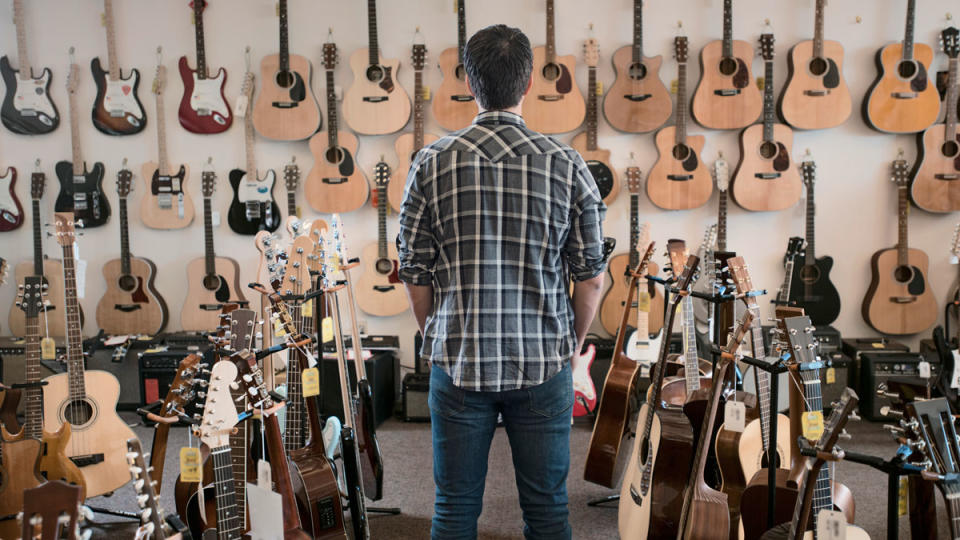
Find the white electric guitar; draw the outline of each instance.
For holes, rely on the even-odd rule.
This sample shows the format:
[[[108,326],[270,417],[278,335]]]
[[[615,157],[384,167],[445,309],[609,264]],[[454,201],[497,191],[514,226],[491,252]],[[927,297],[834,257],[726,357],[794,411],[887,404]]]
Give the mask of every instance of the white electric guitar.
[[[636,330],[628,337],[625,352],[626,356],[640,364],[640,377],[649,377],[651,368],[658,358],[663,330],[658,331],[652,338],[649,331],[649,317],[651,305],[651,298],[649,292],[647,279],[640,279],[638,287]],[[641,253],[645,251],[650,242],[648,227],[643,227],[635,248]]]

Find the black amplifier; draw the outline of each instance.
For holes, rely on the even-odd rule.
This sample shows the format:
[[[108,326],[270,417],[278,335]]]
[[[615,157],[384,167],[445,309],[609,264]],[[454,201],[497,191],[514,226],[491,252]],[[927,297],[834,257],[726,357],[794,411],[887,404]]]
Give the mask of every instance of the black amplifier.
[[[840,331],[829,325],[816,326],[813,334],[818,344],[818,354],[823,355],[840,351],[842,343]]]
[[[826,353],[820,353],[819,358],[828,368],[833,368],[833,382],[827,382],[827,369],[821,372],[822,405],[827,416],[832,408],[832,403],[839,400],[844,389],[848,386],[852,388],[856,387],[856,382],[853,378],[853,371],[854,361],[838,350]]]
[[[891,401],[887,398],[879,397],[876,392],[877,387],[894,377],[920,377],[919,364],[925,358],[918,353],[900,352],[888,352],[884,353],[864,352],[860,358],[860,389],[858,393],[860,397],[859,409],[863,417],[871,421],[885,421],[889,419],[880,414],[880,409],[885,405],[890,405]],[[930,367],[930,377],[936,377],[939,372],[940,363],[928,362]]]
[[[408,373],[403,377],[402,386],[402,417],[404,421],[411,422],[430,422],[430,412],[428,404],[429,385],[430,375],[425,373]]]
[[[842,340],[841,349],[842,353],[853,360],[852,370],[850,382],[850,386],[862,397],[864,393],[861,386],[862,377],[860,371],[861,355],[864,353],[876,353],[880,354],[889,353],[900,353],[909,352],[909,347],[904,343],[892,340],[882,337],[867,337],[865,338],[847,338]]]
[[[366,374],[373,394],[373,415],[376,426],[380,424],[388,418],[393,415],[395,404],[396,356],[389,352],[377,352],[365,361]],[[321,414],[325,416],[333,415],[343,419],[343,406],[339,381],[339,371],[338,360],[330,358],[322,358],[318,366],[321,386],[320,402]],[[347,363],[349,367],[349,376],[352,390],[355,387],[356,376],[354,362],[351,358]]]

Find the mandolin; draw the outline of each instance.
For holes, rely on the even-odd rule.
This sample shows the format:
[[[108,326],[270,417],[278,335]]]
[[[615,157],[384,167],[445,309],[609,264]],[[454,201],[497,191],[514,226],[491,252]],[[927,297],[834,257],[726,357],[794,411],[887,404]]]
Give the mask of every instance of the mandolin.
[[[935,324],[938,316],[937,302],[929,285],[929,259],[925,252],[908,246],[908,187],[909,183],[907,163],[901,156],[893,162],[893,180],[898,190],[898,241],[896,247],[879,250],[871,258],[872,279],[862,305],[862,317],[873,329],[884,334],[897,335],[909,335],[925,331]]]
[[[746,210],[757,211],[777,211],[790,207],[799,200],[802,182],[791,157],[793,137],[792,129],[783,124],[775,123],[774,88],[774,37],[772,33],[765,33],[760,36],[761,53],[764,60],[765,70],[762,123],[747,127],[740,134],[741,157],[733,176],[731,194],[735,202]]]
[[[266,138],[278,140],[300,140],[309,138],[320,129],[322,120],[320,110],[312,89],[312,65],[306,57],[289,53],[287,0],[278,0],[277,7],[280,40],[279,53],[265,56],[260,63],[262,87],[251,113],[256,131]]]
[[[709,169],[700,157],[705,143],[705,136],[687,136],[687,111],[686,72],[688,53],[688,44],[686,36],[677,36],[675,40],[675,54],[678,64],[678,75],[675,126],[664,127],[657,132],[655,141],[658,151],[658,159],[649,173],[647,180],[647,193],[651,201],[660,208],[671,210],[683,210],[699,207],[705,204],[712,195],[713,182]]]
[[[889,44],[880,49],[875,56],[878,74],[863,101],[862,112],[866,124],[875,130],[891,133],[915,133],[923,131],[935,122],[939,115],[941,106],[939,93],[928,74],[935,54],[929,45],[914,42],[916,0],[907,0],[907,6],[905,38],[903,42]]]
[[[584,119],[586,111],[586,105],[574,78],[576,61],[574,55],[558,56],[556,50],[554,0],[546,0],[546,46],[533,47],[533,62],[530,88],[523,102],[523,117],[530,130],[548,134],[569,132],[580,126]]]
[[[381,54],[378,41],[377,25],[376,0],[367,0],[368,22],[368,48],[357,49],[350,57],[350,66],[354,76],[354,81],[343,97],[344,120],[358,134],[373,135],[394,133],[405,126],[410,116],[411,106],[409,97],[397,79],[400,63],[398,59],[385,59]]]
[[[453,131],[465,128],[469,125],[478,112],[478,107],[466,81],[466,73],[463,64],[463,53],[467,43],[465,6],[466,0],[456,0],[458,39],[457,47],[443,50],[438,59],[438,64],[442,74],[442,81],[435,91],[432,107],[434,117],[440,126],[449,131]]]
[[[356,162],[358,143],[357,137],[351,132],[340,130],[337,115],[337,103],[334,71],[338,62],[338,51],[335,43],[329,41],[323,45],[323,60],[326,76],[327,113],[328,117],[327,130],[311,137],[309,144],[315,162],[306,179],[304,190],[307,201],[315,211],[324,213],[347,212],[361,208],[366,202],[369,195],[369,187],[362,169]]]
[[[180,56],[178,67],[184,87],[184,91],[178,111],[178,118],[181,125],[188,131],[199,134],[215,134],[227,130],[232,124],[233,118],[229,104],[224,94],[227,73],[224,67],[219,68],[214,78],[210,76],[206,62],[204,38],[203,13],[208,4],[207,0],[192,0],[190,4],[195,32],[197,70],[191,70],[187,56]]]
[[[168,318],[167,304],[155,288],[156,265],[148,259],[131,255],[129,238],[127,214],[127,198],[131,190],[132,172],[124,167],[117,173],[117,191],[119,199],[120,238],[121,254],[119,258],[107,261],[101,269],[108,287],[97,305],[96,318],[98,327],[108,334],[115,335],[152,335],[160,333],[166,325]]]
[[[397,315],[406,311],[409,307],[405,290],[398,277],[398,255],[395,243],[388,241],[387,229],[388,195],[388,182],[392,185],[398,178],[391,179],[389,165],[382,161],[375,166],[375,184],[377,192],[378,236],[377,242],[369,244],[362,250],[361,259],[363,270],[356,283],[356,294],[357,306],[364,312],[374,316],[385,317]]]
[[[960,210],[960,138],[957,131],[958,113],[958,98],[960,83],[958,79],[958,56],[960,56],[960,31],[955,27],[949,27],[941,32],[942,49],[949,58],[949,78],[946,103],[945,122],[941,124],[935,124],[917,136],[918,158],[913,171],[910,192],[911,200],[921,209],[932,212],[948,212]]]
[[[106,30],[107,44],[107,59],[108,69],[104,71],[99,57],[94,57],[90,64],[97,91],[92,111],[93,125],[103,134],[119,136],[137,134],[145,128],[147,120],[146,114],[137,94],[141,75],[136,68],[132,68],[124,79],[119,63],[117,50],[113,8],[113,0],[104,0],[103,24]]]
[[[610,151],[597,147],[597,133],[599,121],[599,96],[600,92],[597,81],[597,67],[599,60],[599,47],[596,39],[590,38],[583,43],[584,61],[588,68],[588,93],[586,115],[586,130],[574,137],[570,144],[572,148],[581,154],[587,165],[599,191],[601,197],[607,205],[611,204],[620,192],[620,182],[616,171],[610,164]]]
[[[0,176],[0,232],[7,232],[15,229],[22,225],[24,218],[24,212],[20,202],[15,192],[15,188],[17,177],[17,170],[13,167],[8,167],[4,173]]]
[[[701,78],[693,98],[692,111],[694,119],[704,127],[712,129],[739,129],[754,123],[762,112],[763,102],[752,72],[754,51],[748,42],[733,39],[733,0],[724,0],[723,19],[723,39],[710,42],[702,49],[700,54]]]
[[[37,135],[51,132],[58,127],[60,120],[59,113],[49,94],[49,90],[52,74],[49,68],[43,68],[39,77],[35,76],[29,61],[24,0],[13,0],[13,19],[16,31],[18,70],[14,70],[7,55],[0,57],[0,76],[3,80],[6,91],[0,110],[0,121],[13,133],[28,135]]]

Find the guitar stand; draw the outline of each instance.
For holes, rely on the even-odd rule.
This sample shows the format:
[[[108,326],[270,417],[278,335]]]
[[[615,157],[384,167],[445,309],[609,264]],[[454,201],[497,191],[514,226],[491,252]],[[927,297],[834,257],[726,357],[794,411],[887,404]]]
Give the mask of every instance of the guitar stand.
[[[402,510],[398,507],[366,507],[366,511],[369,513],[372,513],[388,515],[400,515]]]
[[[607,505],[615,502],[619,502],[620,498],[620,494],[612,494],[607,496],[587,501],[587,506],[592,507],[608,507]]]

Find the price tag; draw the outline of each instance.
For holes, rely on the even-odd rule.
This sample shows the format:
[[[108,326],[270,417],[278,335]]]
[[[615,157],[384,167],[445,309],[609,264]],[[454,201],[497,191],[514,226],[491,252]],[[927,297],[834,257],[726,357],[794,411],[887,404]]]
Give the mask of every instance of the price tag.
[[[745,427],[745,406],[743,402],[731,401],[727,401],[725,405],[724,416],[724,429],[735,432],[743,432]]]
[[[249,101],[246,95],[239,95],[236,100],[234,111],[236,117],[242,118],[245,117]]]
[[[959,257],[956,255],[952,255],[950,258],[950,264],[960,264],[960,257]]]
[[[217,228],[220,224],[220,212],[218,211],[212,211],[211,215],[212,217],[212,226]]]
[[[899,479],[898,515],[902,516],[907,515],[908,507],[908,480],[906,476],[901,476]]]
[[[180,463],[181,479],[185,482],[201,482],[202,480],[200,457],[200,452],[199,448],[193,447],[184,447],[180,449]]]
[[[845,540],[846,536],[847,523],[844,515],[842,512],[831,510],[822,510],[817,514],[816,533],[816,538],[823,540]]]
[[[343,100],[343,89],[340,85],[335,85],[334,89],[334,93],[338,102]]]
[[[281,323],[279,319],[274,319],[274,333],[275,337],[285,337],[285,332]]]
[[[301,207],[298,205],[296,208],[296,217],[299,218],[301,217]]]
[[[40,345],[41,349],[41,358],[45,360],[54,360],[56,356],[56,344],[53,338],[47,337],[41,339]]]
[[[429,86],[423,85],[422,88],[421,96],[422,100],[427,101],[431,100],[431,89]]]
[[[930,364],[926,361],[921,361],[918,365],[919,378],[929,379],[931,375],[931,369]]]
[[[818,441],[824,430],[824,421],[822,411],[810,411],[804,413],[801,417],[802,432],[804,437],[813,442]]]
[[[827,384],[831,384],[835,383],[836,379],[836,373],[835,368],[830,367],[826,370],[825,379]]]
[[[595,92],[597,96],[602,96],[603,94],[604,86],[602,81],[596,81],[596,92]]]
[[[262,459],[257,461],[257,471],[258,485],[265,488],[270,489],[272,485],[272,470],[269,462]]]
[[[953,371],[951,378],[950,387],[956,389],[960,389],[960,351],[954,350],[952,353],[954,362],[954,366]]]
[[[644,312],[650,312],[650,305],[651,301],[649,293],[644,291],[638,295],[637,309]]]
[[[670,89],[671,94],[676,94],[678,91],[678,80],[676,79],[671,80]]]
[[[765,77],[757,77],[756,80],[756,84],[759,90],[763,91],[764,90],[765,82]]]
[[[321,323],[321,339],[323,343],[327,343],[333,341],[333,322],[331,317],[325,317]]]
[[[884,347],[885,349],[883,341],[879,341],[877,342],[872,342],[871,344],[872,348],[879,349],[883,349]]]
[[[301,309],[301,313],[302,317],[313,317],[313,313],[312,308],[313,304],[313,300],[308,300],[302,305]]]
[[[318,368],[314,367],[303,370],[302,375],[302,389],[304,397],[310,397],[319,395],[320,392]]]

